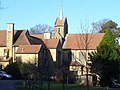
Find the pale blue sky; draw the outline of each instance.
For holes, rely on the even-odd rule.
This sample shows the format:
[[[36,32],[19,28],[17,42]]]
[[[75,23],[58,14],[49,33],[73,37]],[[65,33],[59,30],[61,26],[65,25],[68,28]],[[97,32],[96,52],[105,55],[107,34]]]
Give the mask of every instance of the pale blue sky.
[[[7,9],[3,10],[0,11],[0,29],[6,29],[6,23],[15,23],[15,29],[29,29],[37,24],[41,23],[42,24],[47,24],[54,27],[54,23],[57,17],[59,17],[60,9],[61,5],[61,1],[62,1],[63,9],[63,13],[66,18],[67,16],[69,28],[69,33],[78,33],[80,26],[81,20],[84,20],[86,17],[89,22],[89,26],[93,22],[101,20],[104,18],[108,18],[116,22],[120,27],[120,0],[1,0],[3,5],[3,6],[8,7]]]

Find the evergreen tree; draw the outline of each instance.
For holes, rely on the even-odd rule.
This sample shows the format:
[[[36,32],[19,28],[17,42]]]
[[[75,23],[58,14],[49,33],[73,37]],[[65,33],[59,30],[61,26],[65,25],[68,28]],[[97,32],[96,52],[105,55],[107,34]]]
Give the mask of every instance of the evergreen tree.
[[[112,86],[112,79],[116,79],[118,78],[119,70],[119,52],[117,48],[116,49],[117,45],[115,41],[115,38],[111,31],[109,30],[108,29],[106,33],[103,38],[103,39],[97,49],[97,52],[95,53],[90,54],[90,59],[92,63],[91,66],[91,73],[96,73],[98,76],[99,74],[100,80],[99,84],[102,86]]]

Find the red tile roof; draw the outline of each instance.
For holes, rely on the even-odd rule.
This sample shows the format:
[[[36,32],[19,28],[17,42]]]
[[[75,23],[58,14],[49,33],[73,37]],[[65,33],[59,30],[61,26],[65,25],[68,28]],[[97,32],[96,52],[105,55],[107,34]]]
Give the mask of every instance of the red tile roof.
[[[14,33],[14,43],[16,46],[24,44],[22,45],[26,44],[29,45],[30,43],[27,39],[26,34],[27,30],[15,30]],[[7,30],[0,30],[0,46],[6,46],[6,38]]]
[[[64,17],[61,21],[59,18],[57,18],[55,24],[55,26],[63,26],[65,22],[65,18]]]
[[[28,36],[26,36],[29,41],[31,44],[32,45],[38,45],[42,44],[43,46],[44,42],[42,41],[43,40],[32,36],[26,35]]]
[[[44,34],[32,34],[31,36],[41,39],[44,39]]]
[[[26,32],[27,31],[22,31],[20,35],[18,37],[14,44],[16,45],[14,46],[25,45],[30,45],[31,44],[27,37]]]
[[[0,46],[6,46],[6,30],[0,30]]]
[[[59,39],[43,39],[43,41],[47,47],[47,48],[51,49],[49,48],[57,48],[57,47],[59,43]]]
[[[68,34],[66,38],[65,42],[63,46],[63,49],[87,49],[85,48],[90,49],[94,49],[92,50],[97,49],[97,47],[101,41],[104,35],[104,33],[98,33],[96,34]]]
[[[19,54],[35,54],[39,53],[40,50],[42,45],[19,45],[19,46],[16,53]]]
[[[32,35],[32,36],[43,40],[44,44],[49,48],[57,48],[59,41],[59,39],[44,39],[44,34],[36,34]]]

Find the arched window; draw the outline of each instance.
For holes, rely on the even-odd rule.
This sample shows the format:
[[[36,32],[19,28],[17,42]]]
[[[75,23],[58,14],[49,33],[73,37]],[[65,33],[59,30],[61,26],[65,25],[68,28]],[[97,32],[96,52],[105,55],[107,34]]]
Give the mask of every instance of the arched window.
[[[58,33],[60,33],[60,28],[58,28]]]

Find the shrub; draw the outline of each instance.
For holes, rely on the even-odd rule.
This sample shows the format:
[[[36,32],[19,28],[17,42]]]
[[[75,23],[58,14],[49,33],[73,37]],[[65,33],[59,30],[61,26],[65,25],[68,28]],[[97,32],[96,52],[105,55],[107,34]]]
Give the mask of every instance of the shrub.
[[[6,65],[8,66],[4,68],[4,72],[5,70],[8,74],[12,75],[13,79],[22,79],[21,72],[20,73],[20,68],[19,68],[21,63],[18,63],[16,62],[8,65]]]

